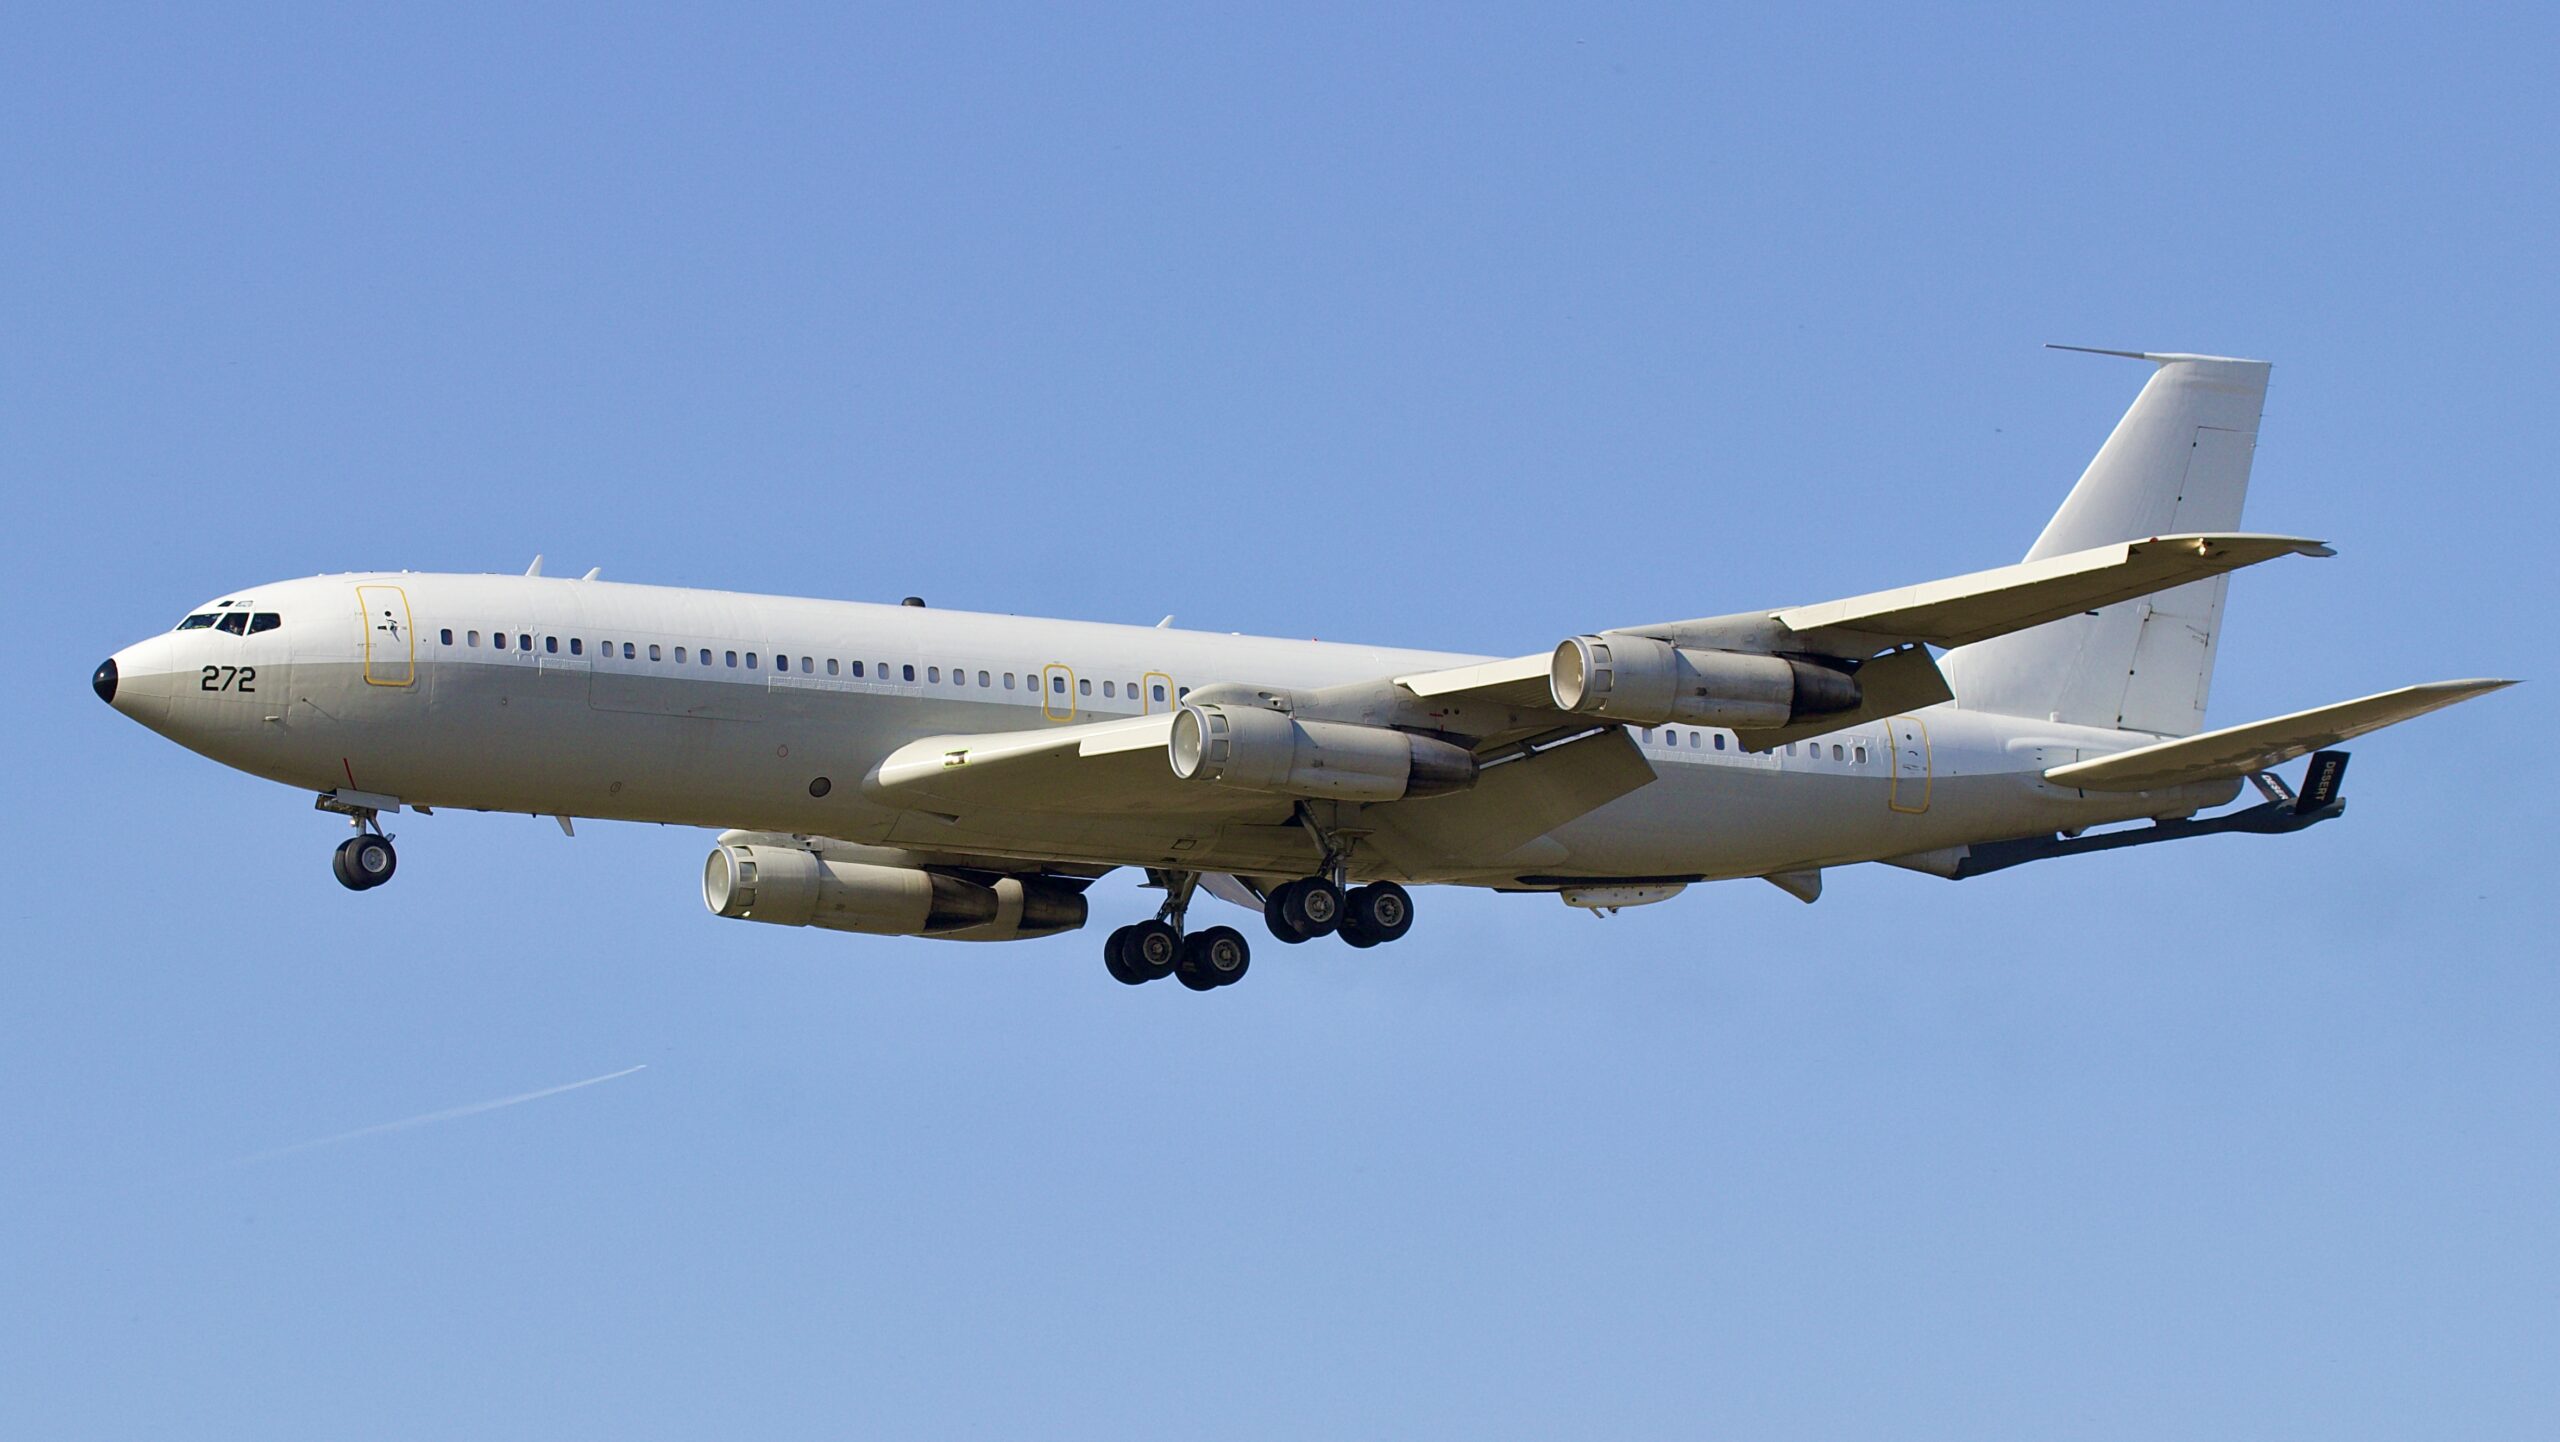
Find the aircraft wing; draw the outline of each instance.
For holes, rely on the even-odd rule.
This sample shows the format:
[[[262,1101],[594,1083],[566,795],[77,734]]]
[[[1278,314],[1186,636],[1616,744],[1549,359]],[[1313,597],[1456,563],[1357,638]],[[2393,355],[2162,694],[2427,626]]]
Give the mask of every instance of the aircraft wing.
[[[2330,555],[2322,543],[2294,537],[2199,533],[2128,542],[1822,604],[1602,632],[1601,637],[1647,637],[1673,646],[1818,660],[1856,675],[1857,707],[1736,733],[1754,750],[1943,702],[1951,695],[1928,648],[1964,644],[2290,554]],[[1536,762],[1506,784],[1523,787],[1542,776],[1540,813],[1551,826],[1651,778],[1634,748],[1567,747],[1564,742],[1641,723],[1560,708],[1550,682],[1552,652],[1302,691],[1213,684],[1190,693],[1191,705],[1283,712],[1302,727],[1301,743],[1323,752],[1322,727],[1390,728],[1469,752],[1488,772],[1515,762]],[[1182,779],[1168,759],[1174,716],[1159,714],[1039,729],[924,738],[896,749],[863,782],[867,793],[884,804],[953,816],[987,810],[1136,815],[1166,814],[1286,817],[1294,804],[1284,795]],[[1378,805],[1430,807],[1449,817],[1475,808],[1416,795]]]
[[[1857,708],[1786,726],[1740,731],[1744,746],[1756,750],[1952,699],[1927,647],[1955,647],[2053,621],[2288,555],[2330,556],[2331,548],[2308,538],[2228,533],[2172,535],[2106,545],[2067,554],[1825,603],[1623,628],[1599,634],[1646,637],[1680,647],[1823,659],[1853,668],[1865,697]],[[1557,724],[1591,720],[1558,710],[1547,682],[1553,658],[1540,654],[1397,677],[1394,684],[1408,695],[1443,706],[1515,711],[1530,719],[1542,711]]]
[[[2050,769],[2044,775],[2051,783],[2087,790],[2115,792],[2157,789],[2186,783],[2245,776],[2372,731],[2516,684],[2504,679],[2470,679],[2421,684],[2241,726],[2226,728]]]

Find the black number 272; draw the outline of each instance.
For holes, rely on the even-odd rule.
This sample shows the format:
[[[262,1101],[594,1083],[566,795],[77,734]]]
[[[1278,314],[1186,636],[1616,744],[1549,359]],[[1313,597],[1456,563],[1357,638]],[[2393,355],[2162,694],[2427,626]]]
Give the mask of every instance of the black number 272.
[[[257,670],[253,667],[240,667],[207,665],[202,668],[200,689],[208,692],[233,691],[252,694]]]

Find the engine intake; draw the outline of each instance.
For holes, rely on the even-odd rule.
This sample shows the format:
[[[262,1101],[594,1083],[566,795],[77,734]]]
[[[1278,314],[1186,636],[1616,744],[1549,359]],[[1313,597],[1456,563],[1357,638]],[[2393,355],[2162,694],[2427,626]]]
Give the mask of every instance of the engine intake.
[[[706,863],[702,892],[708,909],[723,917],[861,933],[991,941],[1034,938],[1079,929],[1087,920],[1087,903],[1083,894],[1037,879],[1001,878],[989,884],[921,869],[837,860],[795,847],[728,843],[714,847]]]
[[[1863,698],[1857,681],[1848,675],[1799,660],[1760,654],[1679,648],[1644,636],[1577,636],[1558,645],[1551,667],[1551,690],[1557,706],[1565,711],[1643,725],[1682,723],[1748,729],[1769,728],[1858,708]]]
[[[1167,749],[1172,770],[1180,779],[1293,797],[1381,802],[1443,794],[1473,785],[1478,769],[1473,754],[1452,743],[1399,730],[1350,723],[1304,720],[1259,707],[1187,702],[1176,712]]]

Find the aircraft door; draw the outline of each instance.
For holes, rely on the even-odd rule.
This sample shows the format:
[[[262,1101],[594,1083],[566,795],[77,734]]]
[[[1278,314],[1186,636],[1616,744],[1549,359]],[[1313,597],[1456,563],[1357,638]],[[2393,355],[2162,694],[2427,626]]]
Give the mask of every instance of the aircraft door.
[[[1042,668],[1041,695],[1044,717],[1052,721],[1067,722],[1075,720],[1077,712],[1076,685],[1073,671],[1065,665],[1053,663]]]
[[[1929,804],[1932,775],[1932,756],[1925,724],[1915,717],[1899,716],[1888,722],[1894,765],[1889,802],[1892,810],[1909,814],[1925,813]]]
[[[1142,712],[1153,713],[1173,710],[1178,693],[1171,677],[1167,673],[1152,671],[1142,675],[1141,684],[1145,688]]]
[[[414,683],[416,647],[405,591],[393,585],[358,585],[356,595],[362,634],[362,648],[365,683],[376,686],[405,687]]]

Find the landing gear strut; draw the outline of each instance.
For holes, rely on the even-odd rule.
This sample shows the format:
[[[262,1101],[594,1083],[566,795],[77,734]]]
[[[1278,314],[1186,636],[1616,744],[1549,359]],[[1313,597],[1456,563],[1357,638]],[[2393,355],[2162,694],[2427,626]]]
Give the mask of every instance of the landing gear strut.
[[[1186,935],[1183,926],[1189,904],[1197,890],[1198,874],[1194,872],[1151,871],[1151,879],[1166,890],[1167,897],[1155,918],[1118,928],[1106,940],[1104,951],[1108,973],[1124,984],[1137,985],[1175,975],[1190,990],[1207,991],[1239,981],[1249,967],[1249,948],[1244,938],[1231,928],[1221,926]]]

